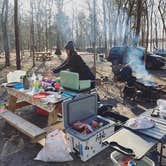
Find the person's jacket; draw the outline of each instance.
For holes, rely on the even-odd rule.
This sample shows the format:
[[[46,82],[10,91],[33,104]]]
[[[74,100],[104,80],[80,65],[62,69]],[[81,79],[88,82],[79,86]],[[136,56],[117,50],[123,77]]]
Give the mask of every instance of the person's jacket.
[[[85,63],[81,57],[75,52],[74,51],[71,55],[71,57],[67,60],[63,61],[65,62],[63,63],[58,67],[54,69],[53,70],[54,73],[58,73],[62,70],[70,69],[69,70],[69,71],[78,73],[79,75],[80,80],[95,80],[95,77],[89,68]]]

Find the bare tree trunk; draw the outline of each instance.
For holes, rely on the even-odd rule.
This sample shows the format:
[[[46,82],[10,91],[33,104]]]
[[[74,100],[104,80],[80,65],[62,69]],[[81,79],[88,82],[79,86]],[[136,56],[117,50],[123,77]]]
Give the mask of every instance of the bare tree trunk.
[[[103,31],[104,29],[104,41],[105,53],[105,57],[107,54],[107,48],[108,50],[107,43],[107,30],[106,17],[106,12],[105,1],[104,0],[102,1],[103,5],[103,14],[104,26]]]
[[[155,43],[157,49],[158,47],[158,31],[157,18],[157,17],[155,13]]]
[[[32,53],[33,60],[33,64],[32,64],[34,68],[35,64],[35,43],[34,28],[34,8],[32,0],[30,1],[31,11],[31,29],[30,36],[31,34],[30,48],[30,53]]]
[[[8,27],[7,29],[8,25],[8,2],[9,4],[8,0],[4,0],[3,3],[1,17],[2,17],[1,20],[2,28],[3,40],[4,44],[5,58],[5,66],[10,66],[10,52],[9,48],[8,33]]]
[[[109,33],[109,45],[111,49],[112,45],[112,33],[111,24],[112,26],[111,19],[111,12],[109,12],[108,16],[108,20],[109,24],[108,22],[109,26],[109,29],[108,27]],[[108,5],[108,11],[111,11],[111,4],[112,6],[111,2],[111,0]]]
[[[136,28],[136,32],[135,36],[134,45],[137,46],[139,41],[140,31],[141,25],[142,11],[142,0],[137,0],[137,13]]]
[[[154,0],[152,0],[151,3],[152,6],[150,19],[151,26],[150,24],[151,29],[150,34],[150,49],[152,52],[153,46],[153,14],[154,4]]]
[[[96,21],[97,23],[96,18],[96,0],[93,0],[93,34],[94,32],[93,37],[93,43],[94,57],[94,67],[93,65],[94,69],[94,74],[96,78]]]
[[[51,34],[52,30],[51,25],[52,14],[52,10],[53,0],[51,0],[50,3],[49,15],[48,24],[49,29],[48,32],[48,40],[49,38],[48,43],[48,48],[51,49],[52,49],[51,38]]]
[[[118,5],[118,9],[116,18],[114,28],[114,35],[115,33],[114,40],[114,44],[116,47],[117,43],[117,35],[118,37],[117,33],[117,29],[118,21],[120,13],[121,4],[121,0],[120,0],[120,4]],[[119,40],[119,39],[118,38],[118,40]]]
[[[161,17],[162,20],[165,33],[166,33],[166,27],[164,15],[166,12],[166,2],[161,0],[159,0],[159,4],[158,7]],[[162,13],[161,7],[163,6],[164,8]]]
[[[129,22],[130,18],[131,17],[127,16],[125,30],[125,34],[124,38],[123,45],[127,46],[128,42],[129,28]]]
[[[17,70],[20,70],[21,69],[21,65],[20,52],[19,37],[19,31],[18,16],[18,0],[14,0],[14,18],[15,32],[15,40],[16,54],[16,64]]]
[[[130,18],[132,14],[133,9],[135,2],[135,0],[131,2],[129,0],[129,9],[127,10],[129,10],[127,14],[127,16],[125,28],[125,33],[124,38],[123,45],[127,46],[128,45],[128,41],[129,29]]]
[[[164,46],[165,41],[166,43],[165,39],[165,35],[164,26],[163,24],[162,37],[162,49],[165,49]]]
[[[146,46],[145,46],[147,51],[148,47],[149,41],[149,20],[148,7],[146,0],[145,1],[146,13],[146,17],[147,29],[146,27],[147,30],[146,35],[147,33],[146,38]]]

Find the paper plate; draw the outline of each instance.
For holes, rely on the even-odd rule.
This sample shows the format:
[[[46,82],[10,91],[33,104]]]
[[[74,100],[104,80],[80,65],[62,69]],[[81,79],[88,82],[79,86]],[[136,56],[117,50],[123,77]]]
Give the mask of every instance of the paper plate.
[[[144,118],[131,118],[133,119],[129,119],[126,124],[126,126],[130,128],[135,130],[142,129],[148,129],[154,127],[155,123],[151,120]]]

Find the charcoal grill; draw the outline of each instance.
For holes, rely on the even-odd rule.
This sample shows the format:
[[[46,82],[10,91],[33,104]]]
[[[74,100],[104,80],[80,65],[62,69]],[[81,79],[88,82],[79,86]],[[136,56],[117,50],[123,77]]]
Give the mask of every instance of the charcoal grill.
[[[157,84],[157,83],[150,81],[141,79],[137,79],[135,82],[135,88],[138,89],[136,90],[140,92],[142,98],[146,100],[144,101],[155,101],[160,98],[166,98],[166,91],[165,87]]]

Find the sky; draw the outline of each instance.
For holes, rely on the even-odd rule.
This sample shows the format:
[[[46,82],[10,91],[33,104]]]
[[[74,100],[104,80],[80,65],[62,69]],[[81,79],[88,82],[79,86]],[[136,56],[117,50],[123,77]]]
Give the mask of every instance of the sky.
[[[86,12],[87,8],[86,1],[88,0],[64,0],[64,11],[66,14],[67,15],[70,17],[72,17],[72,14],[73,8],[77,8],[78,11],[82,11]],[[30,8],[30,0],[19,0],[21,5],[22,7],[23,5],[24,10],[27,10],[27,12]],[[12,0],[11,1],[11,3],[13,3]]]

